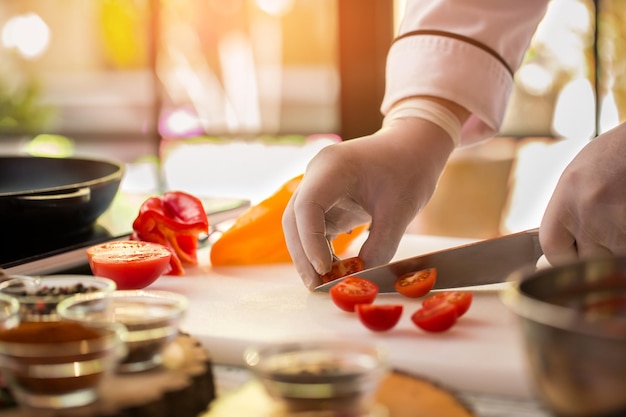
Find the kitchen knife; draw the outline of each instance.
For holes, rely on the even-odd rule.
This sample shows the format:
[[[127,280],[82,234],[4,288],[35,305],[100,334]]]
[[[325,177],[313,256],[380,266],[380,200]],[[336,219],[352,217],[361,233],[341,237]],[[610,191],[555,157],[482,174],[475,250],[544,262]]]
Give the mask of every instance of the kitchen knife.
[[[316,291],[326,291],[349,276],[358,276],[372,281],[378,285],[380,293],[386,293],[395,292],[394,283],[397,278],[406,273],[433,267],[437,268],[437,276],[435,285],[433,289],[445,289],[499,283],[505,281],[510,273],[517,269],[531,264],[535,265],[543,253],[538,240],[538,228],[524,231],[481,241],[400,260],[365,270],[321,285],[315,288]]]

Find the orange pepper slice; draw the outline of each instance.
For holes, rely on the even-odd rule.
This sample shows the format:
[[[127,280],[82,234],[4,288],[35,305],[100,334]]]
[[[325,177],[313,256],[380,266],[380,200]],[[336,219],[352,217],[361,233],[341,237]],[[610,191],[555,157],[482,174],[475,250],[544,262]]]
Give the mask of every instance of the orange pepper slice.
[[[210,261],[213,266],[229,266],[279,263],[288,263],[292,261],[288,251],[282,227],[282,215],[291,197],[304,176],[300,175],[291,179],[284,184],[273,194],[266,199],[251,207],[237,218],[232,226],[227,230],[213,243],[210,253]],[[354,239],[367,229],[368,225],[366,224],[353,229],[350,233],[341,234],[331,242],[335,251],[338,255],[343,253]]]

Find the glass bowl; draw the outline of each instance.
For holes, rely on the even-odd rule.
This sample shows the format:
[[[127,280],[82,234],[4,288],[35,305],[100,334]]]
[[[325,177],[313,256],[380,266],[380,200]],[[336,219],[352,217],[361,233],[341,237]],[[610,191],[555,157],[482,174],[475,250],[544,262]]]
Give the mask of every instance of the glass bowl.
[[[248,347],[244,354],[245,363],[262,385],[270,397],[276,401],[277,414],[293,416],[337,416],[341,415],[360,416],[371,415],[371,411],[375,408],[374,395],[380,383],[388,370],[386,358],[382,350],[375,346],[363,343],[340,341],[311,341],[307,342],[289,342]]]
[[[125,347],[122,341],[123,326],[101,326],[97,328],[90,328],[78,323],[53,321],[49,322],[24,322],[13,328],[0,331],[0,370],[7,385],[19,405],[30,408],[58,409],[82,406],[95,401],[98,397],[98,389],[105,376],[113,371],[117,363],[125,353]]]
[[[94,324],[103,323],[118,323],[124,325],[127,330],[124,339],[128,352],[126,357],[119,363],[118,372],[133,372],[142,371],[153,368],[161,364],[162,360],[162,350],[179,334],[179,325],[185,315],[188,305],[188,300],[185,296],[168,291],[148,290],[118,290],[107,294],[103,293],[80,294],[69,297],[58,304],[58,313],[65,320]]]
[[[15,297],[19,303],[19,311],[20,321],[55,321],[59,320],[56,308],[59,302],[72,295],[79,293],[110,293],[116,289],[116,283],[107,278],[84,275],[69,275],[29,276],[15,275],[6,280],[0,282],[0,293],[6,294]]]

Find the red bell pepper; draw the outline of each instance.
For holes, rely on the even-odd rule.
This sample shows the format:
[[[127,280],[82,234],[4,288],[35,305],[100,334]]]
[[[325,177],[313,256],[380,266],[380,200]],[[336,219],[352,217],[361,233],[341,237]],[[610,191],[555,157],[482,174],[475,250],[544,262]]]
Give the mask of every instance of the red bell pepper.
[[[165,192],[161,197],[154,196],[147,199],[140,208],[138,216],[134,221],[132,239],[152,242],[161,244],[169,248],[172,253],[168,275],[184,275],[184,264],[196,265],[198,263],[197,256],[198,237],[203,233],[207,234],[209,227],[208,219],[201,201],[193,195],[180,191]]]

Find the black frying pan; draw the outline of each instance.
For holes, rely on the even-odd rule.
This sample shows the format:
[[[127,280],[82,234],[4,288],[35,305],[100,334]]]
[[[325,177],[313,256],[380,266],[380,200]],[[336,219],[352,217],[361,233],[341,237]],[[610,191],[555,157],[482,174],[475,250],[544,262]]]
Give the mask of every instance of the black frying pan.
[[[0,156],[0,233],[31,233],[40,234],[57,233],[66,235],[83,231],[92,227],[97,219],[111,204],[118,190],[124,171],[124,164],[114,161],[83,158],[57,158],[22,156]]]

